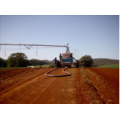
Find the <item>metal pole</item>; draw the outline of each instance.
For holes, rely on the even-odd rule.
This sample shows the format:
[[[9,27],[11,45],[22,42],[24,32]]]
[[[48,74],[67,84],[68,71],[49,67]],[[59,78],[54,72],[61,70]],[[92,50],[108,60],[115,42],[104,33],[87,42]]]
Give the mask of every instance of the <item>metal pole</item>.
[[[37,44],[0,44],[1,45],[15,45],[20,46],[18,45],[23,46],[46,46],[59,47],[69,47],[65,45],[49,45]]]
[[[66,53],[67,53],[71,52],[69,50],[68,43],[67,46],[65,45],[49,45],[37,44],[10,44],[6,43],[8,44],[3,44],[1,43],[0,45],[13,45],[20,46],[24,46],[28,49],[29,49],[33,46],[37,46],[35,47],[40,46],[45,46],[58,47],[65,47],[67,48]],[[20,47],[20,51],[21,53],[21,49]],[[37,54],[37,53],[36,52],[36,54]]]
[[[21,52],[21,46],[19,46],[20,48],[20,54]]]

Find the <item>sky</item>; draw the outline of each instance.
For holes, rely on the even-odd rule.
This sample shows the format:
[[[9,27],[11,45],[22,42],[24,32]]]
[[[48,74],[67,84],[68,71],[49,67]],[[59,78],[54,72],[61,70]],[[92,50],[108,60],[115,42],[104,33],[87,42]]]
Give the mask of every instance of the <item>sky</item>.
[[[119,59],[119,16],[117,15],[0,15],[0,43],[2,44],[6,43],[13,44],[34,44],[55,45],[67,45],[68,42],[70,51],[76,59],[80,59],[82,56],[86,55],[90,55],[93,59],[96,58],[100,58]],[[44,59],[53,60],[56,56],[58,60],[59,58],[59,54],[61,53],[65,53],[67,48],[63,47],[42,47],[42,46],[35,48],[37,47],[32,47],[28,49],[24,46],[8,46],[2,45],[0,50],[0,55],[3,59],[7,59],[10,55],[10,54],[18,52],[25,53],[25,54],[28,58],[29,59],[38,59],[42,60]]]

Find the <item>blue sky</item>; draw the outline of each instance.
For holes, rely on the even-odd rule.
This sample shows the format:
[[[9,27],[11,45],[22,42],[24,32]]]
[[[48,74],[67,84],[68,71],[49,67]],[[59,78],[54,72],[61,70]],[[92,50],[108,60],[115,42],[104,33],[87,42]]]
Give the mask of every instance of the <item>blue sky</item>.
[[[67,45],[67,43],[69,43],[70,51],[76,59],[80,59],[82,56],[87,55],[91,55],[92,58],[102,58],[119,59],[119,16],[113,15],[80,15],[50,15],[52,16],[44,15],[33,15],[28,16],[24,15],[24,16],[17,15],[7,16],[9,15],[2,16],[1,14],[0,19],[0,43],[20,44],[35,44],[56,45]],[[37,47],[38,51],[37,49],[38,54],[36,54],[36,47],[33,47],[29,50],[24,47],[16,46],[2,46],[0,52],[0,57],[7,59],[8,57],[11,53],[20,52],[20,51],[26,54],[29,60],[33,58],[38,59],[46,59],[51,60],[55,58],[59,59],[59,54],[65,52],[67,48],[60,47],[62,48],[56,47]]]

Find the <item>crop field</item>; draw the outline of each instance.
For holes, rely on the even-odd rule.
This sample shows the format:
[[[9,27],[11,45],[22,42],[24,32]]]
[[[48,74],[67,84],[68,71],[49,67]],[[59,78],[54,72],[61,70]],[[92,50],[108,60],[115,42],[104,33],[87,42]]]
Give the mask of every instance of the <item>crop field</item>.
[[[78,68],[69,68],[65,71],[71,73],[71,76],[61,77],[51,77],[44,75],[49,71],[55,69],[53,68],[23,68],[17,69],[19,68],[15,68],[13,69],[0,69],[0,104],[119,104],[119,69],[109,68],[84,68],[86,69]],[[67,73],[63,73],[64,68],[60,68],[50,73],[50,75],[63,75]]]
[[[38,66],[34,66],[35,68],[44,67],[42,68],[47,68],[51,66],[52,65],[42,65]]]
[[[112,65],[103,65],[96,67],[99,68],[119,68],[119,64],[116,64]]]

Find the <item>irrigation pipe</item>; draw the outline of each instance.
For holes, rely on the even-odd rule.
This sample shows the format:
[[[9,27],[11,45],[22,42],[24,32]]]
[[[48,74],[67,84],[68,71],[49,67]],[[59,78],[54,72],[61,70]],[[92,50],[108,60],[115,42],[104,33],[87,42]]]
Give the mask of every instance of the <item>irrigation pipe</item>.
[[[49,73],[51,73],[53,71],[57,70],[59,68],[55,68],[57,69],[54,69],[46,73],[45,75],[51,77],[61,77],[70,76],[71,74],[70,73],[65,71],[67,68],[64,69],[63,72],[68,74],[64,75],[49,75]]]

